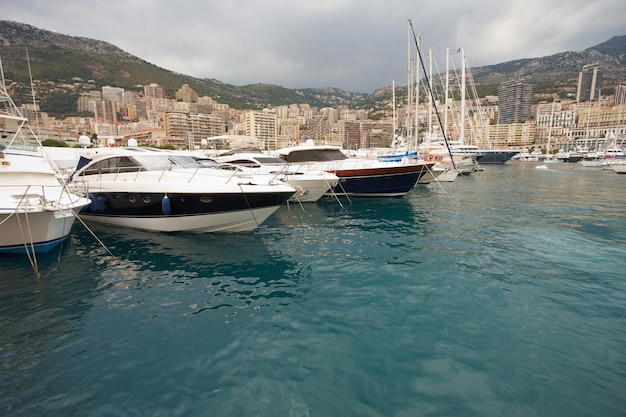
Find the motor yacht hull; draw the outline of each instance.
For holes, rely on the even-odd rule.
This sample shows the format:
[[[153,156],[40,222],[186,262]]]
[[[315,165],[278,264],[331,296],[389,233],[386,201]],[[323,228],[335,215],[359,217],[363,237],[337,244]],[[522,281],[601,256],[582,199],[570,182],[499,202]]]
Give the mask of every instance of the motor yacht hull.
[[[481,150],[480,155],[476,157],[478,164],[485,165],[496,165],[505,163],[518,153],[517,151],[499,150]]]
[[[53,170],[42,157],[34,154],[3,151],[0,160],[0,253],[27,254],[46,253],[58,246],[69,234],[79,210],[90,204],[90,200],[84,195],[84,188],[76,194],[71,192],[58,181]]]
[[[249,232],[255,229],[276,211],[279,206],[269,206],[252,209],[248,209],[223,213],[213,213],[177,216],[163,215],[151,217],[143,216],[106,215],[86,212],[80,215],[83,220],[121,227],[135,228],[149,231],[166,232],[216,233],[214,232],[232,233]]]
[[[296,176],[291,176],[286,182],[295,188],[296,192],[289,200],[302,203],[313,203],[317,201],[326,194],[328,190],[329,190],[338,183],[339,179],[329,175],[330,179],[310,178],[312,179],[303,178],[299,178]]]
[[[176,153],[160,152],[138,148],[120,148],[81,158],[74,174],[70,177],[73,183],[83,183],[87,185],[92,203],[81,211],[80,217],[86,221],[158,232],[246,232],[255,229],[294,194],[296,190],[291,186],[266,176],[262,177],[206,167],[191,157]]]
[[[275,190],[258,192],[244,191],[237,193],[187,192],[180,193],[111,191],[99,191],[92,189],[90,195],[93,202],[79,214],[83,220],[124,227],[131,227],[144,230],[166,232],[195,232],[199,233],[218,232],[248,232],[256,228],[293,195],[293,188],[275,185]]]
[[[214,158],[223,168],[231,169],[235,166],[242,172],[278,180],[290,185],[296,189],[296,193],[289,200],[300,203],[314,203],[320,198],[339,181],[338,177],[322,170],[315,170],[310,167],[297,164],[290,164],[279,158],[266,154],[259,150],[240,150],[234,149]]]
[[[329,172],[339,177],[339,182],[326,193],[330,195],[364,197],[398,197],[406,195],[417,183],[420,178],[433,166],[435,162],[418,161],[414,163],[392,162],[383,162],[373,159],[348,158],[338,147],[330,146],[317,146],[313,145],[280,149],[274,152],[282,159],[291,163],[305,165]]]
[[[619,164],[615,163],[617,164],[610,164],[610,168],[614,170],[616,173],[621,174],[626,174],[626,163]]]
[[[0,253],[23,254],[29,253],[42,254],[51,251],[67,238],[75,221],[77,212],[82,206],[74,209],[30,211],[8,210],[4,209],[0,213]]]
[[[428,168],[435,164],[422,164],[418,165],[403,165],[388,167],[341,169],[332,172],[339,177],[339,183],[328,194],[367,197],[383,197],[404,196],[413,188],[421,177],[428,172]]]

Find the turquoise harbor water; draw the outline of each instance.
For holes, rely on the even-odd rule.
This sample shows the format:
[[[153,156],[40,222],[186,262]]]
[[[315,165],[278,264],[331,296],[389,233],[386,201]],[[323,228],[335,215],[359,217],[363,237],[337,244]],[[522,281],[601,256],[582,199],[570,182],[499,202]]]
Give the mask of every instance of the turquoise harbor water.
[[[551,165],[549,170],[534,169],[535,164],[510,162],[446,184],[420,187],[401,199],[355,199],[341,207],[332,198],[314,205],[284,207],[253,233],[240,235],[167,235],[90,225],[115,256],[111,257],[79,223],[62,252],[38,259],[42,277],[37,279],[26,259],[0,256],[0,414],[4,416],[320,416],[624,416],[626,410],[626,176],[572,164]]]

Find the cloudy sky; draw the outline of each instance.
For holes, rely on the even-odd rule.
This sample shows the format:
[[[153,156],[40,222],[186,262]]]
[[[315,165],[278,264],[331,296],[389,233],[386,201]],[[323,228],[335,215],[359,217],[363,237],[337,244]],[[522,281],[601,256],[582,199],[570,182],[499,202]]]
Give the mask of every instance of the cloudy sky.
[[[17,21],[64,34],[106,41],[140,58],[166,69],[201,78],[211,78],[238,86],[259,83],[269,83],[289,88],[334,87],[350,91],[368,93],[388,84],[407,85],[408,28],[407,21],[411,20],[425,59],[431,49],[435,68],[445,69],[445,50],[450,49],[451,67],[461,68],[459,48],[465,49],[467,66],[475,67],[524,58],[539,57],[567,51],[580,51],[608,40],[613,36],[626,34],[626,1],[622,0],[351,0],[106,0],[26,0],[16,1],[0,0],[0,19]]]

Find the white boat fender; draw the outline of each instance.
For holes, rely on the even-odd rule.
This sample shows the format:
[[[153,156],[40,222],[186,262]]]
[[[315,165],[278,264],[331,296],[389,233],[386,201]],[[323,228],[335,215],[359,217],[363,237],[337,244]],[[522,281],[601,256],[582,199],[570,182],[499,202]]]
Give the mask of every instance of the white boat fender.
[[[171,212],[171,203],[170,199],[167,195],[163,197],[162,202],[162,211],[164,215],[169,215]]]

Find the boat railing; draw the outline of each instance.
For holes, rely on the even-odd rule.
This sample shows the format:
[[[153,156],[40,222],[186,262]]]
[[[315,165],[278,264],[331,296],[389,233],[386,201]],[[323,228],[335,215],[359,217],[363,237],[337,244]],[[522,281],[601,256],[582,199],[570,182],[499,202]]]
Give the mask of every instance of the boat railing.
[[[65,190],[69,193],[82,197],[87,197],[89,194],[89,187],[87,182],[83,180],[79,180],[77,181],[73,181],[68,183],[64,185]]]
[[[36,211],[46,207],[57,209],[70,205],[75,202],[80,198],[87,197],[88,193],[86,187],[73,184],[71,187],[66,184],[50,185],[0,185],[0,193],[7,196],[13,201],[14,211],[20,213],[26,213]]]

